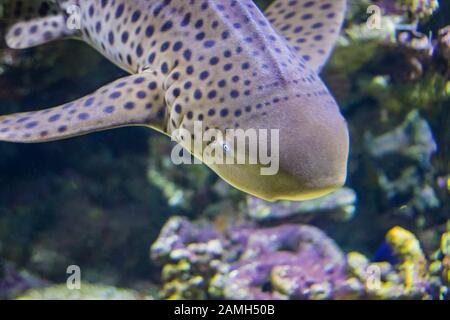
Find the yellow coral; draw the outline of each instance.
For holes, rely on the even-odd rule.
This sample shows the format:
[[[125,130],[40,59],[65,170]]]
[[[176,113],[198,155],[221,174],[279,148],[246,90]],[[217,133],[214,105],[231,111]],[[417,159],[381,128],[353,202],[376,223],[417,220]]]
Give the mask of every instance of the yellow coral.
[[[419,240],[415,236],[414,234],[409,231],[398,226],[396,226],[389,231],[386,236],[386,241],[390,246],[394,254],[399,260],[398,270],[399,270],[404,280],[404,285],[406,290],[415,291],[416,287],[422,282],[425,281],[426,276],[426,266],[427,262],[424,254],[421,248]]]
[[[441,238],[441,250],[444,256],[450,256],[450,231],[445,233],[444,233]]]
[[[400,1],[401,7],[415,15],[419,18],[425,18],[432,15],[439,7],[439,1],[437,0],[402,0]]]
[[[450,284],[450,232],[447,232],[442,235],[441,242],[441,251],[444,257],[443,257],[442,261],[444,269],[444,273],[443,277],[447,284]]]
[[[420,246],[418,239],[409,231],[398,226],[396,226],[389,231],[386,236],[386,242],[389,244],[395,255],[403,261],[408,260],[423,261],[425,260],[424,255]]]

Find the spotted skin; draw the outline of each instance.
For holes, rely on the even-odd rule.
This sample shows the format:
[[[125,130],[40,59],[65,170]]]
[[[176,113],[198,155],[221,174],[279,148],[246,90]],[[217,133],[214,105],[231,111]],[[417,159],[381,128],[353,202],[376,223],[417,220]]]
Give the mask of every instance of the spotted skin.
[[[261,176],[260,165],[210,165],[222,178],[239,189],[268,200],[288,199],[295,200],[314,198],[329,193],[342,185],[345,181],[348,150],[348,129],[335,101],[317,74],[318,66],[324,63],[334,43],[339,27],[327,25],[331,20],[322,20],[333,12],[342,18],[345,1],[303,0],[294,1],[278,0],[269,9],[268,14],[275,23],[271,23],[251,0],[145,0],[125,1],[113,0],[87,1],[67,0],[80,6],[82,27],[75,36],[92,46],[117,65],[132,74],[76,102],[43,111],[9,116],[0,118],[0,140],[19,142],[39,142],[58,139],[126,125],[146,125],[170,135],[177,129],[184,128],[193,133],[194,121],[202,121],[205,129],[214,128],[225,132],[229,128],[250,129],[280,129],[280,172],[273,176]],[[277,15],[290,15],[285,7],[295,13],[304,9],[311,17],[307,19],[287,18],[306,29],[311,28],[311,23],[322,23],[323,37],[316,41],[327,54],[321,55],[304,47],[300,48],[293,44],[289,29],[277,24]],[[26,39],[30,32],[16,24],[8,34],[20,33],[17,38]],[[327,36],[328,28],[333,28],[333,36]],[[194,152],[189,145],[181,142],[189,151]],[[299,52],[310,52],[310,58]],[[40,21],[32,20],[29,24]]]
[[[10,48],[17,49],[25,49],[60,39],[78,36],[78,30],[72,30],[67,27],[67,10],[69,5],[77,4],[77,1],[71,0],[5,0],[3,17],[11,26],[5,38],[7,44]]]
[[[20,113],[0,119],[0,135],[8,135],[8,141],[15,142],[37,141],[41,142],[61,139],[86,133],[85,128],[89,128],[89,132],[117,127],[147,124],[160,131],[165,131],[161,125],[165,116],[165,108],[164,97],[159,94],[162,83],[150,72],[143,73],[123,78],[101,88],[92,94],[75,101],[57,107],[34,112]],[[73,127],[71,123],[78,123]],[[157,118],[152,118],[155,113]]]
[[[307,64],[319,72],[330,55],[334,45],[339,35],[346,10],[346,1],[335,1],[325,0],[303,1],[287,0],[285,1],[276,1],[266,10],[266,16],[275,28],[284,35],[291,45],[308,63]]]
[[[37,18],[27,22],[22,22],[16,23],[14,27],[7,34],[5,39],[8,46],[15,49],[25,49],[39,45],[58,39],[66,37],[73,36],[76,32],[68,29],[66,26],[66,18],[62,15],[57,15],[40,18]]]

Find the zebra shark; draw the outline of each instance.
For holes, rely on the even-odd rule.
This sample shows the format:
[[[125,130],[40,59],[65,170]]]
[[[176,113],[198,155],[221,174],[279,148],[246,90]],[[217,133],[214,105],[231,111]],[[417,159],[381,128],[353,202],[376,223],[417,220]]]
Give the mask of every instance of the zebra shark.
[[[59,106],[39,111],[0,116],[0,141],[28,143],[46,142],[124,126],[146,126],[170,136],[181,127],[193,133],[195,121],[201,121],[206,128],[213,128],[224,132],[230,128],[251,129],[275,129],[279,131],[279,171],[274,175],[260,175],[261,164],[207,164],[219,176],[238,189],[268,201],[285,200],[304,200],[323,196],[341,187],[346,181],[349,146],[349,135],[347,125],[335,100],[318,75],[330,55],[340,32],[346,9],[346,0],[276,0],[263,12],[250,0],[61,0],[39,1],[13,1],[13,23],[6,35],[6,43],[12,49],[23,49],[64,38],[72,38],[86,42],[119,67],[131,74],[115,81],[82,98]],[[78,8],[79,26],[71,29],[69,8]],[[201,158],[202,154],[194,150],[191,145],[180,141],[183,146],[196,157]],[[214,141],[225,148],[230,141]]]

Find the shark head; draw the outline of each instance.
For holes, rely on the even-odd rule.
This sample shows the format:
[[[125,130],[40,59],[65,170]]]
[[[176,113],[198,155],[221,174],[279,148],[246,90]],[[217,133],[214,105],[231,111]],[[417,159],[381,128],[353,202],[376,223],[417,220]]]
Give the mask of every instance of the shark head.
[[[279,90],[275,96],[271,95],[271,101],[279,104],[279,109],[267,108],[267,117],[258,120],[254,119],[239,122],[239,129],[231,131],[239,135],[225,135],[223,140],[215,141],[232,159],[232,164],[214,164],[210,165],[222,178],[239,189],[263,199],[270,201],[281,200],[306,200],[319,197],[334,191],[343,186],[346,180],[349,149],[349,136],[347,124],[340,112],[338,106],[324,86],[321,91],[311,92],[302,92],[297,89]],[[245,164],[239,164],[239,159],[248,159]],[[250,163],[252,158],[258,158],[258,162]],[[241,147],[240,142],[245,141],[245,147]],[[264,108],[263,104],[256,105]]]

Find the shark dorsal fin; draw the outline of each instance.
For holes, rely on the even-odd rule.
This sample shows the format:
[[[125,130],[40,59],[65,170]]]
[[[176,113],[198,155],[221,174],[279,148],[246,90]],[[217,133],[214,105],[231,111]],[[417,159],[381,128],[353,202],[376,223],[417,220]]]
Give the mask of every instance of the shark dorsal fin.
[[[312,68],[319,72],[325,64],[333,49],[340,32],[344,18],[346,9],[346,0],[276,0],[265,12],[267,17],[278,31],[285,36],[291,45],[307,62]]]

